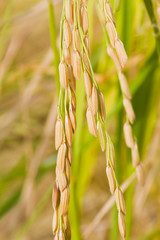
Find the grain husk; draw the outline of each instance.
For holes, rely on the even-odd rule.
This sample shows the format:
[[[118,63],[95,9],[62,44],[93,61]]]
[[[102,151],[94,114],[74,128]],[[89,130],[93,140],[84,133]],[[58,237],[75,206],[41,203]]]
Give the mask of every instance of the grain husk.
[[[70,101],[74,110],[76,109],[76,97],[75,92],[71,89],[70,88],[69,95]]]
[[[145,183],[145,178],[144,169],[142,163],[141,163],[136,167],[136,171],[138,182],[143,186]]]
[[[64,215],[63,216],[63,225],[65,232],[67,228],[69,223],[68,214]]]
[[[72,32],[73,38],[73,47],[74,51],[78,51],[80,54],[81,49],[80,44],[80,38],[78,29],[73,29],[73,34]]]
[[[101,148],[103,152],[104,152],[106,145],[106,138],[104,130],[102,125],[98,120],[97,124],[97,128],[98,136]]]
[[[58,227],[58,210],[56,210],[58,209],[54,210],[52,222],[52,229],[53,235],[55,235]]]
[[[60,229],[59,234],[59,240],[65,240],[65,235],[62,229]]]
[[[54,239],[55,240],[59,240],[59,232],[57,231],[55,236]]]
[[[121,235],[124,240],[126,236],[126,229],[124,216],[122,212],[120,210],[118,213],[118,218],[119,230]]]
[[[66,0],[65,4],[66,2],[66,4],[65,8],[66,18],[71,25],[73,21],[72,8],[72,0]]]
[[[67,182],[70,183],[70,180],[71,172],[69,160],[66,158],[66,166],[65,164],[66,168],[65,170],[66,174]]]
[[[61,192],[60,207],[60,213],[62,217],[64,215],[67,214],[68,210],[69,198],[69,188],[68,187],[64,189],[65,190]]]
[[[119,187],[117,187],[115,192],[115,196],[116,200],[117,209],[123,213],[125,216],[126,214],[126,210],[125,203],[122,191],[121,190]]]
[[[89,62],[87,56],[85,52],[83,52],[83,59],[85,66],[90,73],[90,67]]]
[[[114,17],[111,5],[110,4],[107,0],[106,3],[106,10],[108,15],[110,19],[114,24],[116,26],[115,18]]]
[[[65,173],[57,167],[56,168],[56,177],[59,187],[60,191],[62,192],[67,186],[67,181]]]
[[[87,6],[88,2],[88,0],[82,0],[82,5]]]
[[[107,47],[107,52],[109,56],[110,56],[114,63],[118,72],[121,72],[122,68],[121,64],[117,55],[113,48],[109,45]]]
[[[123,94],[129,99],[131,99],[132,98],[130,90],[128,84],[127,80],[125,76],[122,72],[119,72],[119,76],[120,84]]]
[[[96,85],[93,85],[92,90],[92,109],[94,116],[98,111],[98,95],[97,90],[95,86]]]
[[[106,168],[106,173],[108,180],[110,191],[112,194],[115,192],[116,187],[116,183],[114,175],[112,168],[108,165]]]
[[[70,49],[66,47],[63,49],[63,50],[65,62],[69,65],[71,65],[71,58]]]
[[[72,164],[73,154],[72,149],[73,148],[68,146],[68,151],[67,155],[70,165]]]
[[[134,141],[132,131],[132,129],[129,123],[127,121],[124,125],[124,133],[125,141],[127,146],[132,149],[134,146]]]
[[[88,53],[89,57],[91,56],[91,44],[90,39],[88,35],[85,35],[84,39],[84,43]]]
[[[68,75],[70,87],[71,87],[74,92],[76,89],[76,79],[75,79],[73,74],[73,70],[72,66],[69,65],[68,68]]]
[[[80,11],[81,13],[81,21],[82,29],[85,35],[87,33],[89,25],[88,17],[87,10],[85,6],[82,6]]]
[[[85,70],[84,71],[84,75],[83,73],[84,78],[85,92],[86,90],[87,97],[90,97],[92,93],[92,84],[91,79],[88,72]]]
[[[59,119],[61,118],[57,119],[55,127],[55,149],[57,150],[60,146],[62,144],[63,136],[63,123],[61,119]]]
[[[112,142],[107,140],[106,156],[106,161],[108,164],[109,160],[112,165],[113,169],[115,169],[115,153],[114,146]]]
[[[99,92],[99,101],[100,107],[101,117],[104,123],[106,120],[106,113],[105,104],[104,97],[102,93],[103,92]]]
[[[59,65],[59,74],[61,86],[66,89],[67,89],[68,85],[68,70],[66,65],[64,61],[62,60]]]
[[[68,145],[71,146],[72,144],[73,133],[72,128],[71,122],[69,117],[67,113],[65,116],[65,132]]]
[[[73,132],[75,132],[76,128],[76,116],[75,111],[72,107],[72,104],[69,104],[69,116],[71,123]]]
[[[127,114],[127,116],[130,122],[133,124],[135,120],[135,114],[131,103],[130,100],[125,97],[123,99],[123,103],[125,110]]]
[[[65,233],[67,240],[71,240],[71,228],[69,222],[66,230]]]
[[[80,56],[78,52],[79,51],[75,51],[73,54],[73,74],[76,79],[80,80],[81,74],[81,61]]]
[[[95,118],[91,110],[88,108],[86,114],[87,121],[88,125],[88,127],[90,134],[91,134],[96,137],[97,137],[97,131]]]
[[[63,31],[65,43],[67,48],[70,46],[72,40],[72,36],[71,29],[67,20],[65,20],[63,24]]]
[[[106,24],[106,28],[109,36],[110,42],[113,48],[115,47],[115,42],[117,39],[117,33],[114,25],[109,19]]]
[[[124,68],[127,62],[128,58],[125,50],[124,47],[123,43],[119,40],[121,39],[117,39],[115,42],[115,46],[117,53],[119,59],[121,64],[122,68]]]
[[[93,113],[92,106],[92,96],[88,97],[87,96],[88,109],[90,109]]]
[[[65,167],[65,163],[66,149],[67,151],[66,144],[65,143],[61,144],[61,145],[58,151],[57,160],[57,167],[61,170],[63,171]]]
[[[58,206],[59,202],[60,194],[57,183],[55,182],[52,194],[52,206],[55,211]]]
[[[134,146],[132,149],[132,163],[134,168],[138,166],[140,162],[140,159],[138,149],[137,143],[135,141]]]

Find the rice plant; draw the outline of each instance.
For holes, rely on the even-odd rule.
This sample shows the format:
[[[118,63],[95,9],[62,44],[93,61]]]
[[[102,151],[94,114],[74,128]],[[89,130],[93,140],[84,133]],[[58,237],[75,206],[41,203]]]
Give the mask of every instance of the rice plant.
[[[138,2],[123,0],[77,0],[37,1],[33,0],[26,3],[11,0],[1,1],[0,6],[1,19],[0,24],[0,82],[1,86],[0,117],[1,162],[0,195],[1,239],[53,239],[57,240],[106,239],[112,240],[121,239],[159,239],[160,235],[159,223],[159,183],[158,175],[159,171],[160,115],[160,84],[159,80],[160,36],[160,2],[156,0],[143,0]]]

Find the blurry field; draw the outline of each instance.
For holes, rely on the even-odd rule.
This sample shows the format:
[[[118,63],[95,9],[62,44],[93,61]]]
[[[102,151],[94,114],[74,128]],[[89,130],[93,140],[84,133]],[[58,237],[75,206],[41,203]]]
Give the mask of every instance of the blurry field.
[[[54,146],[54,127],[57,111],[57,92],[55,78],[54,52],[52,51],[50,37],[48,5],[47,0],[30,0],[26,1],[14,0],[0,0],[0,7],[0,240],[22,239],[27,240],[53,239],[51,227],[52,217],[51,194],[55,176],[56,152]],[[92,45],[92,65],[101,89],[104,94],[107,112],[107,129],[112,138],[115,145],[117,161],[116,166],[116,171],[119,182],[127,184],[125,195],[127,211],[126,219],[127,231],[127,239],[144,240],[160,240],[160,234],[160,114],[160,74],[158,50],[160,43],[158,35],[153,33],[152,24],[146,10],[144,2],[151,1],[134,1],[122,0],[120,11],[115,14],[117,25],[117,30],[125,46],[129,58],[129,62],[126,68],[126,73],[133,96],[133,104],[136,115],[136,121],[134,125],[134,132],[137,137],[141,158],[144,163],[146,175],[146,183],[143,189],[138,185],[134,177],[134,171],[132,167],[130,152],[125,146],[123,132],[123,124],[125,116],[122,104],[122,98],[115,68],[113,63],[107,55],[105,39],[96,12],[96,1],[89,0],[88,10],[89,14],[90,28],[89,32]],[[78,82],[77,87],[77,115],[78,123],[73,145],[74,157],[72,170],[72,184],[76,183],[74,193],[77,209],[73,208],[73,198],[70,202],[70,219],[73,232],[73,240],[87,239],[98,240],[115,240],[120,239],[118,231],[116,211],[111,198],[105,172],[105,154],[101,153],[98,141],[89,135],[85,118],[86,102],[84,90]],[[59,37],[59,28],[62,5],[62,0],[53,0],[57,35],[57,45]],[[157,0],[152,1],[155,16],[156,14]],[[78,234],[81,229],[82,238]],[[75,170],[78,163],[78,172]],[[102,207],[107,204],[106,208]]]

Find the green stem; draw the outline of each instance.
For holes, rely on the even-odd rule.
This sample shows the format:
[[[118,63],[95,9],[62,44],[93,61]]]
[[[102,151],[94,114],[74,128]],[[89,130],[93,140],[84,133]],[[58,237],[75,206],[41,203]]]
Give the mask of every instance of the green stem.
[[[119,11],[121,3],[121,0],[114,0],[114,12],[115,12]]]
[[[129,187],[126,192],[126,210],[127,208],[126,217],[126,240],[130,240],[131,236],[132,222],[132,218],[133,210],[132,212],[133,207],[133,203],[134,191],[134,183],[132,183]]]
[[[63,6],[61,18],[60,29],[60,59],[63,60],[63,25],[65,18],[65,0],[63,0]],[[60,84],[60,88],[59,103],[58,114],[61,118],[64,124],[64,117],[65,103],[64,105],[65,92],[61,85]]]
[[[123,168],[121,162],[121,149],[122,143],[121,145],[122,139],[122,132],[123,126],[122,128],[123,122],[123,112],[122,110],[118,113],[117,124],[117,134],[116,149],[116,173],[117,181],[119,182],[121,181],[122,171]],[[112,240],[116,240],[118,237],[118,220],[117,222],[118,216],[117,208],[118,207],[114,206],[112,212],[112,221],[111,226],[110,239]],[[120,97],[121,93],[120,87],[119,86],[118,98]]]
[[[60,86],[59,79],[59,72],[58,68],[59,64],[59,53],[56,42],[57,36],[56,27],[54,11],[53,6],[50,0],[48,0],[49,19],[50,33],[51,40],[51,44],[54,55],[54,59],[55,73],[55,78],[57,90],[57,93],[59,93]]]
[[[11,196],[10,195],[8,199],[5,199],[5,201],[3,205],[1,202],[0,211],[0,218],[1,218],[9,211],[17,204],[20,198],[22,190],[22,186],[20,187],[16,190],[14,190],[14,192]]]
[[[63,25],[65,18],[65,0],[63,0],[63,6],[61,19],[60,30],[60,57],[62,61],[63,58]]]
[[[73,178],[73,181],[71,182],[70,189],[71,193],[70,198],[70,210],[69,212],[71,221],[72,231],[72,236],[74,240],[81,240],[80,223],[79,208],[77,196],[76,192],[77,188],[77,185]]]
[[[134,95],[143,83],[147,78],[147,76],[154,72],[157,67],[157,53],[155,49],[148,59],[146,63],[143,68],[142,68],[140,73],[135,81],[135,83],[133,83],[131,87],[131,91],[132,95]],[[106,118],[106,122],[110,122],[109,121],[112,117],[114,115],[123,108],[123,103],[122,96],[115,105],[111,111],[107,116]]]
[[[106,28],[105,24],[104,24],[102,19],[103,13],[100,7],[98,2],[97,1],[96,7],[97,13],[101,26],[103,30],[106,42],[106,46],[109,42],[109,40]]]
[[[156,18],[155,16],[153,7],[152,2],[151,0],[144,0],[144,3],[146,8],[152,24],[152,26],[154,33],[156,41],[157,51],[159,58],[159,62],[160,60],[160,33]]]
[[[80,163],[81,157],[81,148],[80,148],[82,140],[83,135],[84,117],[85,94],[84,85],[81,76],[81,80],[77,82],[77,92],[78,94],[76,95],[77,103],[76,117],[77,119],[77,127],[74,138],[73,149],[73,160],[72,167],[71,172],[72,170],[71,187],[71,192],[70,207],[69,211],[70,215],[70,220],[72,228],[72,238],[75,240],[81,240],[80,225],[80,213],[81,207],[80,202],[81,202],[78,196],[79,173],[80,166],[81,162]]]

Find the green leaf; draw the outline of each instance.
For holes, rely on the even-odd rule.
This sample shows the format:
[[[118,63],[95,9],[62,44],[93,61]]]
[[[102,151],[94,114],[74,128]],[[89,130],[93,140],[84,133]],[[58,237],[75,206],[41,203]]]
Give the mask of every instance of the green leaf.
[[[153,5],[151,0],[144,0],[144,3],[146,8],[152,24],[152,26],[154,33],[156,41],[157,51],[159,58],[159,62],[160,60],[160,32],[157,22],[154,12]]]
[[[20,198],[22,187],[21,187],[13,193],[5,202],[4,204],[0,206],[0,218],[1,218],[10,210],[15,206]]]
[[[60,87],[59,78],[59,72],[58,68],[59,64],[59,52],[57,46],[57,39],[56,24],[55,20],[54,9],[51,1],[49,0],[48,1],[49,18],[50,33],[51,39],[51,44],[54,56],[54,60],[55,74],[54,73],[56,83],[57,91],[58,94],[59,92]]]

